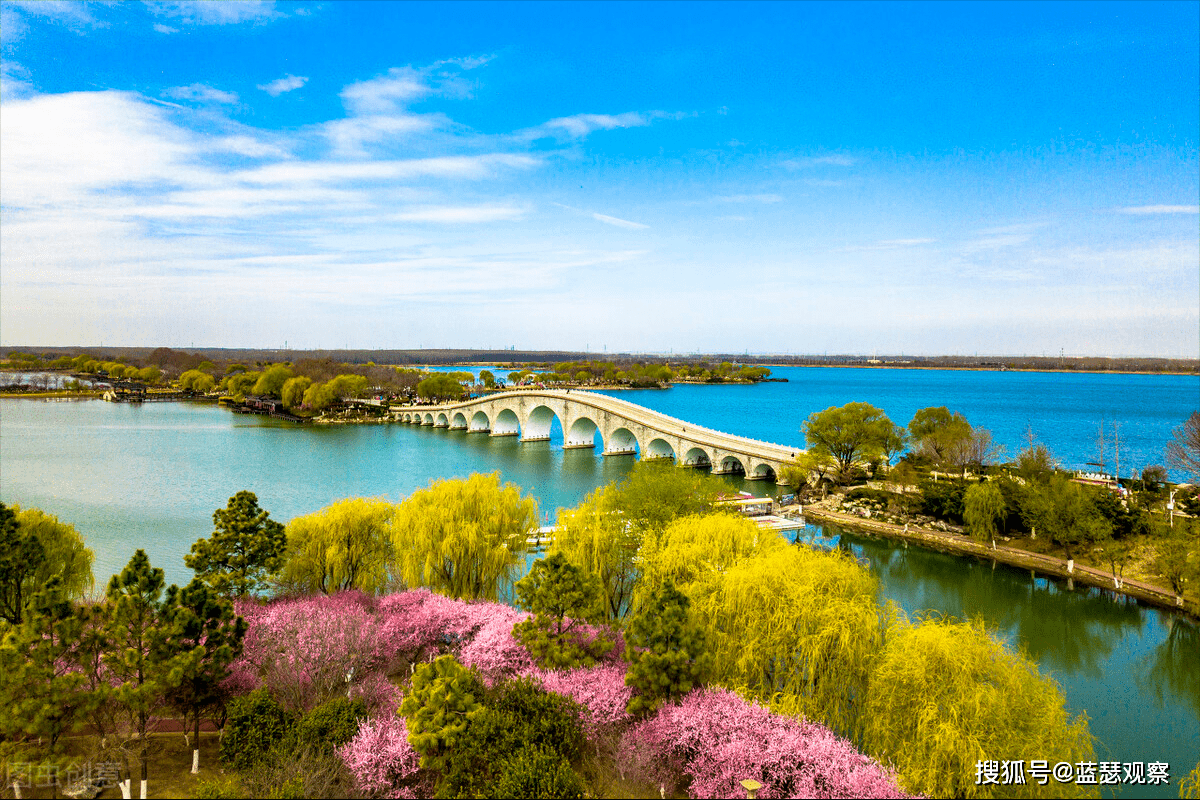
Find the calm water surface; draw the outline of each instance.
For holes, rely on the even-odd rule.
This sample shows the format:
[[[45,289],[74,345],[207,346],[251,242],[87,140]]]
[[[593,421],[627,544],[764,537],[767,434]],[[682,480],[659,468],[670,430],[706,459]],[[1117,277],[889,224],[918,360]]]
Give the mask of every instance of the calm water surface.
[[[536,497],[547,519],[558,507],[573,506],[597,487],[627,474],[632,457],[603,458],[588,450],[563,450],[557,423],[550,442],[521,444],[513,437],[498,438],[402,425],[300,426],[189,403],[125,404],[4,400],[0,402],[0,501],[42,508],[78,528],[96,554],[96,577],[101,586],[141,546],[172,582],[187,582],[182,556],[196,539],[211,534],[211,513],[241,488],[254,491],[273,517],[283,522],[348,496],[381,496],[396,502],[432,480],[495,471]],[[955,616],[980,615],[1011,642],[1024,648],[1063,686],[1071,711],[1087,711],[1103,761],[1170,761],[1173,785],[1200,760],[1200,636],[1195,625],[1173,614],[1140,606],[1099,590],[1072,590],[1024,572],[839,531],[809,527],[803,535],[853,549],[879,575],[883,594],[914,614],[928,609]],[[902,424],[920,407],[944,404],[990,430],[1012,452],[1022,446],[1027,425],[1070,467],[1095,459],[1098,421],[1121,424],[1122,472],[1159,462],[1170,432],[1200,405],[1200,377],[784,368],[774,373],[790,381],[749,386],[681,386],[666,390],[620,391],[611,394],[708,427],[785,444],[801,444],[800,424],[811,412],[857,400],[874,403]],[[1175,786],[1153,793],[1175,797]]]

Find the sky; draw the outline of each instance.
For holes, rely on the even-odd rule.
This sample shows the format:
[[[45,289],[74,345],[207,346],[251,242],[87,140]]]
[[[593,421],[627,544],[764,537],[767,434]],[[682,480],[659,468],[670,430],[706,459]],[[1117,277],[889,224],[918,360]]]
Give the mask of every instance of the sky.
[[[499,348],[642,352],[1137,355],[1200,358],[1200,3],[756,3],[4,2],[0,2],[0,345],[349,348]]]

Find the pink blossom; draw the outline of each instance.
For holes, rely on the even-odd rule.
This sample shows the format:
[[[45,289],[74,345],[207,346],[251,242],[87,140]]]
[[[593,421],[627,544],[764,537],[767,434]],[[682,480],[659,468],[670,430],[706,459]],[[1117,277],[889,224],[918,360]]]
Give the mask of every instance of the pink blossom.
[[[624,770],[639,772],[657,782],[669,782],[670,772],[677,771],[690,778],[690,795],[697,797],[728,797],[741,795],[740,780],[753,779],[763,784],[758,797],[833,797],[902,798],[893,773],[856,751],[852,745],[819,724],[777,715],[724,689],[710,689],[691,692],[677,705],[666,704],[657,714],[629,729],[621,744],[619,762]],[[646,763],[649,752],[658,755],[654,761]]]
[[[339,756],[355,780],[356,786],[362,793],[395,798],[414,798],[419,796],[415,785],[418,775],[420,756],[409,744],[404,718],[394,715],[363,721],[355,737],[338,751]]]
[[[534,668],[527,673],[538,678],[546,690],[572,699],[585,709],[583,724],[587,736],[592,736],[606,729],[629,720],[626,708],[632,696],[632,689],[625,684],[626,667],[622,664],[603,663],[593,668],[579,668],[561,671],[544,671]]]

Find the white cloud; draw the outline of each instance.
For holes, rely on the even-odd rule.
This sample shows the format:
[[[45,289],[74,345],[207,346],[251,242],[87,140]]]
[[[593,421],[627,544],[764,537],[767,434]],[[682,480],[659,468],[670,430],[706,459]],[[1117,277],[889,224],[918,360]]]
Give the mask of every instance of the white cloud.
[[[591,213],[592,218],[604,223],[615,226],[628,229],[646,229],[650,227],[647,225],[597,213]]]
[[[425,74],[411,67],[393,67],[385,75],[352,84],[343,89],[341,96],[348,111],[356,115],[376,115],[396,113],[412,102],[427,96],[433,92]]]
[[[173,34],[178,32],[177,28],[172,27],[159,23],[154,23],[153,28],[156,32],[164,34]]]
[[[844,154],[829,154],[831,155],[804,157],[782,161],[782,166],[792,169],[803,169],[821,166],[841,166],[846,167],[854,165],[857,161],[854,157]]]
[[[332,162],[292,162],[269,165],[233,174],[233,179],[252,184],[296,184],[334,182],[347,180],[380,181],[426,177],[481,178],[494,174],[500,168],[524,169],[541,163],[531,156],[507,154],[485,154],[474,156],[449,156],[418,159],[382,161]]]
[[[626,112],[618,115],[600,114],[581,114],[553,119],[529,131],[531,138],[538,138],[560,134],[575,138],[582,138],[594,131],[647,126],[651,121],[649,117],[636,112]]]
[[[510,206],[491,206],[421,208],[394,214],[390,218],[400,221],[444,223],[480,223],[518,219],[526,214],[526,209]]]
[[[749,203],[753,202],[758,203],[770,204],[782,202],[784,198],[777,194],[737,194],[739,195],[719,196],[715,199],[722,202],[743,203]]]
[[[146,7],[157,16],[176,19],[185,24],[212,25],[238,24],[244,22],[260,23],[286,16],[276,9],[275,3],[271,0],[229,0],[194,2],[180,0],[168,2],[145,2]]]
[[[1121,212],[1126,214],[1137,215],[1180,214],[1200,214],[1200,206],[1194,205],[1148,205],[1144,206],[1139,206],[1122,208]]]
[[[25,14],[63,25],[78,33],[94,27],[107,27],[107,23],[100,21],[92,14],[88,4],[74,0],[37,0],[33,2],[5,2],[6,6],[19,9]]]
[[[904,247],[915,246],[934,243],[938,240],[931,238],[908,238],[904,239],[881,240],[878,244],[885,247]]]
[[[400,135],[422,133],[434,130],[439,124],[446,125],[449,121],[441,114],[394,114],[388,115],[354,116],[328,122],[322,126],[323,133],[337,157],[367,158],[367,145],[373,145],[391,140]]]
[[[165,96],[181,100],[190,100],[205,103],[213,102],[227,104],[233,104],[238,102],[238,94],[231,92],[227,92],[205,84],[196,83],[188,86],[173,87],[162,92]]]
[[[256,87],[274,97],[287,92],[303,87],[308,80],[308,77],[296,76],[290,74],[282,78],[277,79],[266,84],[261,84]]]

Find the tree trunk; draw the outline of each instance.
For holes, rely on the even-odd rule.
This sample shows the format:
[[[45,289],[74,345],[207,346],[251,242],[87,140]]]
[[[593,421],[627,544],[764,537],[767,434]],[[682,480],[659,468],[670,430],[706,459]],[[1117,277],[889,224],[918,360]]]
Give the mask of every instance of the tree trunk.
[[[198,774],[199,770],[200,744],[200,716],[199,709],[196,709],[194,724],[195,740],[193,755],[192,774]]]

